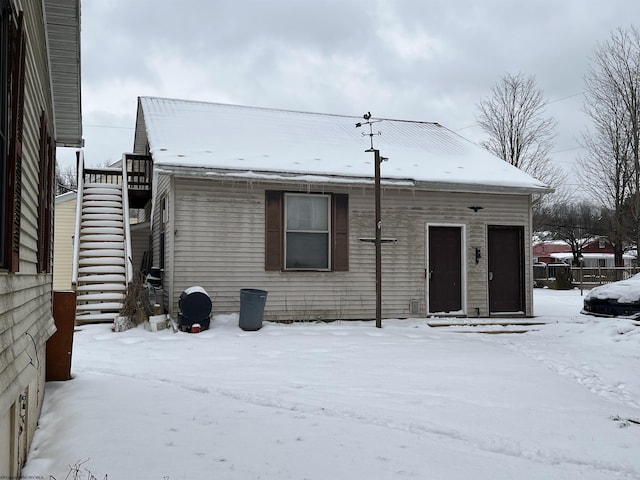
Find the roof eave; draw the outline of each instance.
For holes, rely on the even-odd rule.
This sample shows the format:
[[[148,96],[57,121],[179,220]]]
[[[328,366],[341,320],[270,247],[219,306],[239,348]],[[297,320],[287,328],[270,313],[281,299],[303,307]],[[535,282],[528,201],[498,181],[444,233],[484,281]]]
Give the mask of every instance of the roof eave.
[[[82,136],[81,90],[80,23],[80,0],[42,0],[47,41],[47,52],[50,74],[50,83],[53,106],[54,128],[54,136],[57,146],[66,147],[82,147],[84,143]]]
[[[306,183],[369,185],[374,185],[374,178],[325,174],[309,174],[301,172],[285,172],[227,169],[183,165],[167,163],[154,163],[154,172],[188,177],[213,178],[221,178],[237,180],[259,180],[267,182]],[[386,178],[381,178],[381,184],[387,187],[393,187],[435,191],[469,193],[518,194],[544,194],[551,193],[554,189],[529,186],[510,186],[418,181],[407,178]]]
[[[442,191],[466,193],[481,193],[504,194],[534,194],[543,195],[553,193],[554,189],[545,186],[521,185],[497,185],[474,183],[448,182],[416,182],[416,187],[421,189],[435,191]]]

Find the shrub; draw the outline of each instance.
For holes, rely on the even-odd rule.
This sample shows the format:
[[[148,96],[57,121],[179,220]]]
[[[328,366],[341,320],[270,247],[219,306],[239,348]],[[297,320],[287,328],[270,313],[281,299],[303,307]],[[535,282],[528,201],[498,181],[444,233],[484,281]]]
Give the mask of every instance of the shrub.
[[[569,267],[565,268],[556,268],[555,277],[556,279],[555,284],[555,288],[561,290],[568,290],[573,288],[573,283],[572,285],[573,280],[571,271]]]

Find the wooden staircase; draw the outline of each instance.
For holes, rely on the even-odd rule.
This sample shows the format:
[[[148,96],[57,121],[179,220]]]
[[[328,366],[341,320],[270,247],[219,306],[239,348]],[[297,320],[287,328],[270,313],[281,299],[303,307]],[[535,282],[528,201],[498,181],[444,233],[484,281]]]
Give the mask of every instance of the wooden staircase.
[[[127,260],[125,230],[125,212],[123,208],[123,196],[122,185],[106,183],[86,183],[83,188],[82,199],[78,259],[78,274],[76,286],[77,296],[76,323],[112,322],[122,307],[127,286],[126,267]]]
[[[123,306],[128,285],[133,276],[129,208],[142,208],[151,199],[151,158],[145,155],[124,154],[120,168],[85,168],[81,150],[78,155],[78,187],[72,279],[72,284],[77,293],[76,324],[113,322]]]

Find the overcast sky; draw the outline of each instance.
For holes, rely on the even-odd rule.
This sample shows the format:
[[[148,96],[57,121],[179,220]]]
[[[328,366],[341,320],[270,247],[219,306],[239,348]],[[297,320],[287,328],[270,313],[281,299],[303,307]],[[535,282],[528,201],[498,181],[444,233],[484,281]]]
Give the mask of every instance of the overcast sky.
[[[304,0],[82,0],[82,84],[84,151],[87,165],[108,164],[132,149],[137,96],[156,96],[359,116],[368,111],[379,117],[437,122],[476,142],[484,137],[476,125],[476,107],[504,73],[533,74],[549,102],[545,112],[559,122],[553,156],[570,174],[575,157],[580,154],[576,138],[587,124],[582,111],[583,78],[595,45],[608,39],[614,29],[640,23],[640,0]],[[66,149],[57,155],[62,165],[70,165],[74,154]]]

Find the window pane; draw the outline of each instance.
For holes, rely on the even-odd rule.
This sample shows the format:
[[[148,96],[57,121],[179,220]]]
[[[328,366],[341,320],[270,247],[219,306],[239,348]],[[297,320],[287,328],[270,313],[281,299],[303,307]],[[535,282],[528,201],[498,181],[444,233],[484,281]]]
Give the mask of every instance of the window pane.
[[[287,213],[287,230],[323,231],[324,232],[328,231],[328,197],[315,195],[306,195],[302,196],[296,195],[288,195],[286,207]]]
[[[286,238],[286,268],[307,269],[326,269],[329,267],[328,254],[328,234],[320,233],[296,233],[288,232]]]

